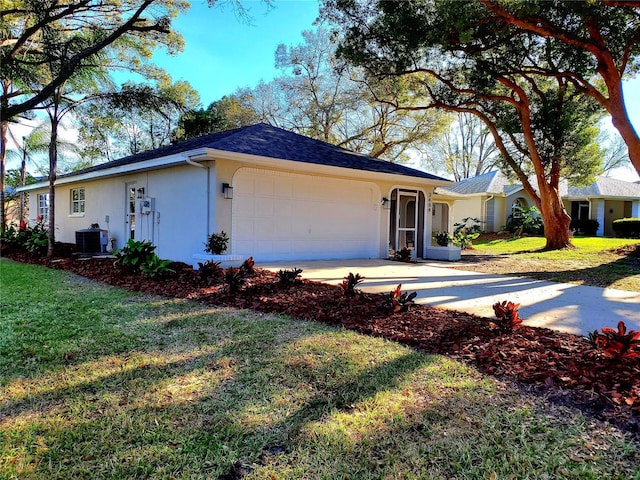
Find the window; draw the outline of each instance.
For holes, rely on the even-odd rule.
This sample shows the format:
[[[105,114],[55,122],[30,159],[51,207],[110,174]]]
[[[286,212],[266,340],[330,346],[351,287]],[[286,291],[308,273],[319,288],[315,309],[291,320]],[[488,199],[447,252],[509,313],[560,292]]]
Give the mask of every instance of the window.
[[[512,218],[521,218],[523,214],[523,210],[527,210],[527,205],[526,201],[522,198],[517,198],[513,203],[511,207],[511,212]]]
[[[41,218],[44,222],[48,222],[49,212],[49,194],[38,194],[38,205],[37,214],[38,218]]]
[[[79,215],[85,213],[85,188],[75,188],[71,190],[71,206],[70,213],[73,215]]]

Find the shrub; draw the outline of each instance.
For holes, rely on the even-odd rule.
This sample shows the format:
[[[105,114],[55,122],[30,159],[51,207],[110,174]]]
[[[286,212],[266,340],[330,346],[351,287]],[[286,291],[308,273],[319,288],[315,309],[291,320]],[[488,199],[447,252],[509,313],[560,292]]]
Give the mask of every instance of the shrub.
[[[508,217],[507,223],[505,228],[510,232],[513,233],[522,228],[522,233],[533,235],[541,235],[543,232],[543,223],[538,209],[534,206],[526,208],[515,206],[514,209],[514,213]]]
[[[396,288],[389,293],[385,295],[385,303],[384,301],[385,308],[394,313],[403,312],[407,312],[414,303],[413,299],[417,296],[417,292],[407,293],[401,291],[401,283]]]
[[[595,236],[600,225],[600,224],[597,220],[589,219],[583,220],[573,219],[570,224],[570,229],[581,233],[588,236]]]
[[[510,301],[504,301],[502,302],[497,302],[492,306],[496,316],[496,322],[490,322],[491,327],[498,330],[502,333],[509,333],[520,326],[523,320],[519,316],[518,310],[521,304],[516,304]]]
[[[220,266],[220,262],[216,262],[209,260],[204,263],[198,262],[199,270],[199,274],[201,281],[207,285],[211,285],[215,283],[217,279],[219,279],[223,276],[224,272],[223,268]]]
[[[468,234],[480,234],[482,231],[482,222],[479,218],[471,217],[467,217],[462,219],[462,221],[454,224],[454,233],[464,231]]]
[[[240,267],[240,269],[244,275],[254,274],[254,269],[255,261],[254,263],[253,257],[248,257],[250,258],[245,259],[243,263]]]
[[[626,238],[640,238],[640,218],[625,218],[621,219],[613,220],[613,228],[616,236]]]
[[[393,259],[393,260],[405,262],[410,262],[412,258],[412,250],[409,249],[405,247],[405,248],[395,252]]]
[[[280,283],[285,284],[289,284],[293,283],[298,280],[298,276],[299,277],[303,270],[298,268],[283,270],[282,269],[277,272],[277,276]]]
[[[619,361],[622,361],[640,358],[640,332],[631,330],[627,334],[627,329],[624,322],[620,320],[616,330],[612,328],[602,328],[602,334],[596,330],[588,335],[589,341],[595,349],[597,353],[607,358]]]
[[[4,228],[0,233],[0,251],[5,252],[20,246],[20,235],[18,231],[14,226],[10,225],[10,226]]]
[[[460,232],[454,233],[452,241],[454,245],[459,247],[463,250],[470,249],[472,246],[472,240],[476,239],[480,234],[478,233],[468,234],[470,233]]]
[[[450,241],[455,245],[461,248],[461,250],[470,249],[472,245],[472,241],[480,235],[481,231],[481,219],[470,217],[466,217],[459,223],[454,223],[454,234]]]
[[[356,287],[366,278],[359,275],[361,274],[354,274],[350,272],[347,276],[344,277],[342,283],[339,285],[342,289],[344,294],[348,296],[352,296],[361,291]]]
[[[39,216],[37,223],[31,228],[28,227],[17,235],[20,240],[21,239],[24,246],[29,252],[35,255],[42,256],[46,255],[48,248],[49,236],[48,229],[45,225],[43,220]]]
[[[168,267],[171,263],[171,260],[163,260],[159,258],[155,253],[148,260],[148,261],[140,265],[140,269],[142,273],[149,277],[153,278],[162,276],[175,272]]]
[[[133,272],[141,271],[143,265],[148,265],[156,255],[154,253],[156,246],[147,241],[138,241],[131,239],[129,239],[123,248],[115,252],[117,259],[115,263]]]
[[[436,242],[437,245],[440,246],[446,247],[450,243],[452,239],[449,234],[448,232],[438,232],[434,233],[433,238]]]
[[[228,267],[224,272],[223,278],[226,285],[229,293],[237,293],[244,284],[246,280],[244,275],[240,268]]]
[[[223,253],[227,250],[229,239],[227,235],[223,230],[219,233],[212,233],[208,238],[207,244],[205,242],[205,251],[214,255],[219,255]]]

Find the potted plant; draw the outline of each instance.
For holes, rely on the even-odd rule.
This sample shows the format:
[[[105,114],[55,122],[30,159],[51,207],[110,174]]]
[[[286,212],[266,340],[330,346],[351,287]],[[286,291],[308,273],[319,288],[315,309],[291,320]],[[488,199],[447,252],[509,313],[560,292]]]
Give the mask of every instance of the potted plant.
[[[461,259],[461,247],[454,245],[450,245],[453,241],[453,239],[448,232],[441,231],[433,233],[433,238],[437,246],[426,246],[426,254],[425,258],[437,260],[456,261]]]
[[[448,232],[440,231],[442,232],[437,232],[433,235],[433,239],[435,240],[437,245],[443,247],[447,247],[451,241],[451,238]]]
[[[208,240],[205,244],[205,251],[214,255],[221,255],[227,250],[229,239],[227,235],[224,231],[217,233],[212,233],[208,238]]]
[[[219,263],[224,267],[239,265],[244,258],[240,255],[224,254],[227,250],[229,242],[229,236],[223,231],[211,233],[204,244],[204,251],[207,253],[197,253],[192,255],[193,261],[193,267],[197,268],[200,263],[212,262]]]

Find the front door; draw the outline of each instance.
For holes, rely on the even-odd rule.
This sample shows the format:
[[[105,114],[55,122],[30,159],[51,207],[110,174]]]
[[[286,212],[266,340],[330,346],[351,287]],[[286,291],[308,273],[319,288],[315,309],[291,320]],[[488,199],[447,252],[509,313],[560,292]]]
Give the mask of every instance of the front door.
[[[411,191],[398,190],[396,205],[396,223],[397,227],[396,236],[396,250],[401,250],[406,248],[415,251],[416,245],[418,217],[417,200],[417,192]]]
[[[125,232],[127,236],[127,239],[135,239],[136,217],[136,182],[131,183],[126,183],[125,196]]]

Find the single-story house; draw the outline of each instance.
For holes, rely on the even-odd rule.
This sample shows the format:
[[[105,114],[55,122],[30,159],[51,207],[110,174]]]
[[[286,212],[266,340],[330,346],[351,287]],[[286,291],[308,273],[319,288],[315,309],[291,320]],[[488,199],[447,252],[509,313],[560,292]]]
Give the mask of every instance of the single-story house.
[[[640,184],[628,182],[616,179],[600,176],[594,183],[586,187],[575,187],[569,186],[566,193],[562,195],[566,210],[571,214],[572,219],[581,220],[591,219],[598,221],[599,225],[597,233],[598,236],[614,236],[613,221],[617,219],[634,217],[640,219]]]
[[[453,223],[460,223],[465,217],[480,218],[484,232],[497,232],[503,228],[515,207],[529,208],[535,204],[522,185],[509,181],[507,177],[499,171],[492,171],[485,174],[463,180],[452,186],[436,188],[433,202],[438,202],[440,198],[455,198],[455,207],[453,214]],[[612,221],[619,218],[640,217],[640,184],[599,176],[593,184],[586,187],[576,187],[561,185],[561,195],[567,212],[576,220],[596,219],[599,224],[597,236],[613,236]]]
[[[265,124],[259,124],[203,136],[60,176],[56,182],[55,208],[56,240],[75,243],[75,232],[97,224],[109,233],[109,245],[119,249],[130,238],[152,242],[161,258],[193,263],[193,254],[204,254],[204,244],[211,233],[225,231],[230,238],[229,254],[245,258],[251,256],[257,261],[364,258],[387,258],[390,249],[412,248],[415,256],[423,257],[431,243],[432,221],[432,194],[436,187],[449,185],[453,182],[425,172],[351,152],[329,144]],[[47,182],[40,182],[23,188],[31,193],[30,223],[39,215],[47,216],[49,204]]]

